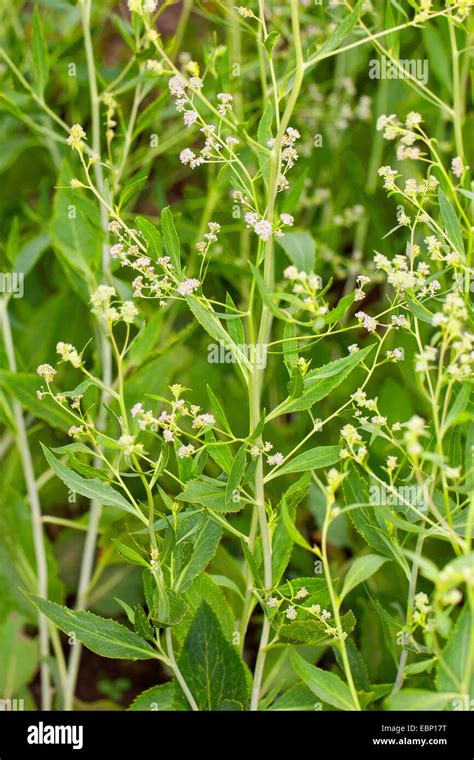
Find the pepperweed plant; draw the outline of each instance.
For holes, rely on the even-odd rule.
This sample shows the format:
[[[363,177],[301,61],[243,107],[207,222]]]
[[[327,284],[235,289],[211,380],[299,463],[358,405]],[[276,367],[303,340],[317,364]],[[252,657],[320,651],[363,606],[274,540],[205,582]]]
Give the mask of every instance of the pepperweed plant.
[[[260,0],[239,7],[228,2],[154,0],[41,2],[32,10],[30,3],[5,4],[1,58],[3,250],[2,254],[1,449],[3,460],[0,632],[2,704],[65,710],[116,706],[137,710],[467,710],[474,708],[473,419],[471,397],[474,351],[471,315],[473,118],[467,92],[473,42],[472,1]]]

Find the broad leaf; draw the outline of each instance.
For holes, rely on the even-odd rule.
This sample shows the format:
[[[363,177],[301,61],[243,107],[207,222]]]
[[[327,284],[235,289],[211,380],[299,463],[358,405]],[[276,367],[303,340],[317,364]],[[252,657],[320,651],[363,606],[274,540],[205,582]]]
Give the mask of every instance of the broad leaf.
[[[248,679],[244,664],[236,650],[225,638],[218,620],[209,605],[203,602],[198,610],[187,635],[179,661],[179,667],[193,696],[202,710],[215,710],[224,700],[236,701],[245,707],[248,702]]]

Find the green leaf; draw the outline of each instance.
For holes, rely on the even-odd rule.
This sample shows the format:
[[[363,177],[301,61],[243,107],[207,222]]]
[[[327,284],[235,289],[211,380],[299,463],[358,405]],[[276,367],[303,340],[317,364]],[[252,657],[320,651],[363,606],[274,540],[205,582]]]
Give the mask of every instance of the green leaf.
[[[226,486],[225,497],[226,502],[230,502],[232,499],[237,488],[241,482],[244,474],[246,461],[246,447],[244,443],[239,449],[236,456],[233,461],[231,470],[229,474]]]
[[[185,501],[192,504],[201,504],[210,509],[220,512],[232,512],[239,511],[242,507],[241,502],[227,502],[225,496],[225,483],[208,477],[202,476],[202,478],[193,479],[188,481],[183,490],[177,497],[178,500]]]
[[[336,463],[340,457],[340,446],[320,446],[309,450],[297,456],[286,463],[273,473],[266,477],[266,482],[285,474],[301,472],[306,472],[311,470],[330,466]]]
[[[332,638],[327,634],[325,624],[319,621],[306,619],[283,624],[279,630],[279,637],[282,642],[298,645],[304,644],[309,645],[317,645]],[[355,626],[355,618],[351,610],[341,617],[341,626],[343,631],[347,633],[351,632]]]
[[[303,271],[309,274],[314,271],[315,263],[315,243],[311,235],[307,232],[289,232],[276,238],[276,242],[282,247],[293,264],[297,267],[299,271]]]
[[[275,303],[262,275],[257,267],[250,261],[249,265],[255,278],[256,283],[263,301],[273,315],[278,318],[287,321],[287,318],[285,314]]]
[[[290,659],[296,673],[311,691],[323,701],[341,710],[354,710],[354,702],[349,687],[335,674],[310,664],[294,650],[290,650]]]
[[[274,585],[278,584],[287,566],[291,556],[293,546],[293,542],[286,527],[282,514],[282,503],[281,500],[276,510],[278,516],[272,542],[272,557],[273,581]],[[297,507],[306,497],[308,493],[311,477],[311,473],[306,473],[288,488],[284,495],[286,502],[287,515],[289,520],[294,523]]]
[[[453,699],[459,696],[457,693],[442,693],[421,689],[413,689],[407,688],[394,693],[387,698],[384,702],[385,709],[392,711],[443,711]]]
[[[126,559],[132,563],[149,569],[149,564],[137,551],[130,547],[115,539],[112,539],[119,553]]]
[[[106,506],[113,506],[137,516],[137,513],[125,498],[111,487],[98,479],[85,479],[76,473],[54,457],[54,456],[42,443],[41,445],[47,462],[56,474],[65,484],[72,491],[88,498],[93,499]]]
[[[38,646],[36,641],[25,634],[23,630],[23,620],[16,614],[11,614],[0,627],[0,691],[1,699],[8,699],[14,697],[20,688],[30,683],[34,676],[39,666]]]
[[[322,46],[317,53],[316,61],[324,58],[334,50],[338,48],[343,39],[352,31],[358,20],[363,1],[364,0],[358,0],[351,13],[341,23],[337,25],[335,30]]]
[[[472,633],[473,629],[473,620],[472,611],[468,602],[466,602],[457,619],[448,641],[444,648],[438,664],[436,679],[437,689],[441,692],[456,692],[458,696],[462,693],[468,693],[470,697],[474,699],[474,692],[473,641]]]
[[[233,437],[233,434],[229,424],[224,410],[220,402],[215,395],[213,391],[209,385],[206,385],[207,393],[217,419],[224,429]]]
[[[301,411],[311,408],[316,402],[321,400],[331,393],[342,381],[348,377],[358,364],[364,360],[375,346],[371,345],[354,353],[317,368],[306,375],[304,383],[305,389],[302,395],[296,399],[286,399],[268,415],[267,421],[275,418],[281,415],[297,411]]]
[[[383,564],[388,561],[387,558],[372,554],[370,554],[358,558],[354,561],[345,577],[340,599],[342,601],[348,593],[361,583],[365,581],[378,571]]]
[[[162,684],[150,688],[136,697],[128,709],[130,711],[151,711],[155,712],[168,711],[184,711],[188,709],[184,703],[183,699],[177,699],[177,690],[173,681],[169,683]]]
[[[272,135],[273,109],[272,104],[268,103],[264,111],[260,120],[257,133],[258,141],[264,148],[268,149],[267,143],[271,139]],[[262,176],[266,185],[268,185],[269,162],[269,158],[268,154],[260,150],[257,155]]]
[[[49,77],[49,54],[44,35],[40,14],[37,7],[35,6],[32,19],[32,27],[33,31],[32,38],[32,46],[33,68],[38,94],[43,97],[45,88]]]
[[[448,199],[441,189],[440,187],[438,190],[438,199],[442,218],[444,226],[449,238],[453,245],[460,253],[464,253],[464,245],[461,231],[456,214]]]
[[[122,625],[111,619],[102,618],[88,611],[75,611],[36,596],[31,594],[26,594],[44,615],[69,637],[73,636],[84,644],[90,650],[104,657],[120,659],[141,660],[158,658],[158,653],[139,636]]]
[[[186,299],[192,312],[198,321],[210,336],[226,347],[231,353],[241,368],[245,368],[250,371],[251,366],[249,361],[238,345],[233,340],[229,334],[223,327],[215,314],[210,308],[206,308],[196,296],[189,295]]]
[[[148,620],[147,616],[142,606],[139,603],[135,608],[134,627],[137,634],[142,638],[152,641],[154,641],[155,636],[154,631]]]
[[[276,31],[272,31],[266,36],[264,41],[264,45],[270,57],[271,57],[273,49],[281,37],[280,33]]]
[[[142,233],[148,244],[148,253],[151,258],[155,260],[162,256],[162,242],[161,235],[156,226],[152,224],[149,220],[139,215],[136,219],[136,226]]]
[[[193,542],[193,551],[190,560],[181,573],[175,585],[176,591],[185,592],[197,576],[204,571],[207,566],[216,553],[222,534],[222,527],[212,520],[208,519],[198,533]]]
[[[239,346],[243,346],[245,343],[245,334],[243,324],[241,318],[236,315],[236,307],[230,294],[227,291],[226,296],[226,312],[231,318],[227,320],[228,331],[233,341]]]
[[[6,370],[0,369],[0,386],[4,388],[7,392],[20,401],[22,405],[36,417],[43,420],[53,427],[61,430],[66,431],[76,422],[74,415],[65,408],[61,407],[48,396],[41,400],[37,398],[36,393],[39,389],[41,385],[41,381],[38,375],[29,373],[21,373],[23,372],[12,373]]]
[[[147,180],[147,176],[141,177],[128,184],[122,191],[120,195],[119,200],[117,207],[117,213],[119,214],[127,205],[134,196],[142,190]]]
[[[53,213],[50,224],[51,236],[55,252],[63,268],[71,286],[84,302],[89,305],[90,294],[96,287],[96,273],[99,272],[101,260],[101,246],[103,235],[98,207],[96,203],[78,191],[70,188],[70,181],[74,176],[70,167],[65,163],[57,179],[53,205]]]
[[[178,664],[190,690],[201,710],[213,710],[226,700],[240,702],[245,708],[248,703],[248,681],[245,667],[235,648],[227,641],[217,618],[209,605],[202,601],[189,630]]]
[[[164,244],[167,255],[168,255],[177,275],[180,276],[182,272],[180,254],[180,242],[175,227],[171,211],[168,206],[161,211],[161,224]]]
[[[298,531],[289,512],[286,502],[285,496],[283,496],[281,503],[281,509],[283,521],[289,537],[293,541],[298,545],[307,550],[313,553],[313,549],[305,538]]]
[[[276,699],[267,709],[270,711],[315,711],[315,700],[313,692],[301,683],[297,683]]]

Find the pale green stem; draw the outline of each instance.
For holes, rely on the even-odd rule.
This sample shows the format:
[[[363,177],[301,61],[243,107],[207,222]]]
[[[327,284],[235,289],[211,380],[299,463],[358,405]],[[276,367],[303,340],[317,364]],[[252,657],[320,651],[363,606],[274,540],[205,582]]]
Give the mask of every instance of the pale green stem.
[[[36,564],[37,585],[36,590],[39,597],[47,599],[48,593],[48,573],[46,552],[42,521],[41,506],[36,485],[33,463],[24,419],[21,405],[15,398],[12,403],[16,432],[16,441],[21,460],[30,505],[32,530]],[[41,706],[43,711],[51,710],[52,705],[51,684],[49,666],[47,661],[50,654],[48,624],[46,617],[39,611],[38,618],[41,685]],[[17,373],[16,361],[8,310],[8,298],[4,297],[0,302],[3,340],[9,368],[12,373]]]

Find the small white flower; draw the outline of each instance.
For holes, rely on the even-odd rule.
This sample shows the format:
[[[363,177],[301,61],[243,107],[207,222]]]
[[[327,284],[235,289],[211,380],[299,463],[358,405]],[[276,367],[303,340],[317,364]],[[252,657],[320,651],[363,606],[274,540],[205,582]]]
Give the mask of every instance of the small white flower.
[[[179,156],[181,163],[185,164],[185,165],[189,164],[196,159],[195,153],[191,150],[187,148],[182,151],[181,151]]]
[[[278,452],[273,455],[267,458],[267,462],[270,466],[274,466],[283,464],[284,460],[284,455],[280,452]]]
[[[463,174],[469,167],[465,166],[460,156],[456,156],[451,162],[451,170],[454,176],[460,178]]]
[[[297,592],[296,597],[298,599],[302,599],[308,596],[308,591],[304,586],[300,588],[301,589]]]
[[[195,450],[193,444],[188,444],[190,445],[183,445],[178,448],[178,457],[182,459],[191,457]]]
[[[177,289],[178,294],[183,296],[192,294],[198,289],[200,285],[200,281],[194,278],[190,278],[178,284]]]
[[[189,110],[184,112],[183,119],[185,126],[188,127],[192,126],[196,121],[198,117],[198,115],[196,111],[192,110]]]
[[[37,374],[45,380],[45,382],[49,384],[53,381],[54,377],[57,372],[50,364],[42,364],[37,367]]]
[[[254,230],[258,237],[260,237],[263,241],[267,241],[270,237],[272,233],[272,226],[270,222],[263,219],[259,221],[254,225]]]
[[[286,618],[290,620],[294,620],[297,616],[297,612],[296,608],[292,605],[290,605],[286,611]]]
[[[135,305],[132,301],[125,301],[120,308],[120,317],[125,323],[130,324],[132,323],[139,312]]]
[[[185,79],[179,75],[174,75],[176,76],[171,77],[168,83],[168,86],[171,94],[176,97],[179,98],[183,97],[187,84]]]
[[[62,342],[58,342],[56,346],[56,351],[61,357],[63,361],[71,363],[73,367],[78,368],[81,364],[81,358],[74,346],[70,344]]]
[[[275,608],[278,606],[279,602],[277,598],[275,597],[271,597],[267,599],[266,603],[269,608]]]

